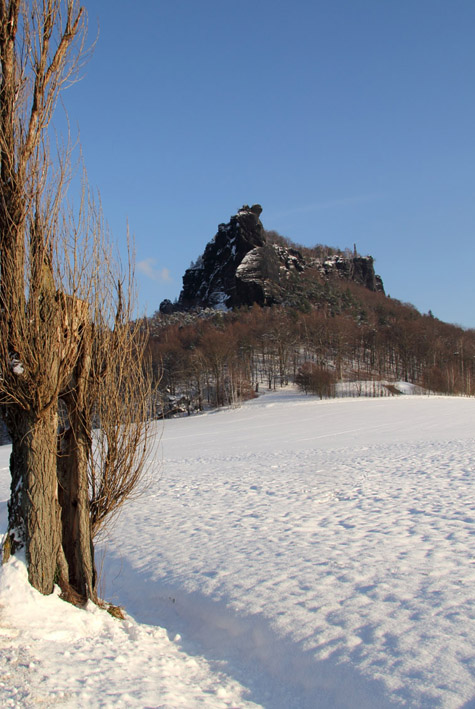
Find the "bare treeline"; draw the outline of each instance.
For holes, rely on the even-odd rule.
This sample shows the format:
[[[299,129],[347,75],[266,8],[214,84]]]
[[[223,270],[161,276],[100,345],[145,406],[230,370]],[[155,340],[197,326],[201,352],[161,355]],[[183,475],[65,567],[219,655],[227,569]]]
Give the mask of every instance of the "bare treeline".
[[[223,313],[211,311],[199,314],[176,314],[170,318],[157,313],[148,321],[153,333],[149,345],[156,376],[162,376],[159,412],[167,416],[179,410],[201,410],[205,405],[216,406],[228,405],[249,397],[260,387],[275,388],[292,381],[323,396],[335,395],[335,383],[340,381],[408,381],[436,393],[471,395],[475,393],[475,331],[444,323],[430,315],[421,315],[415,308],[350,283],[341,290],[338,301],[347,305],[335,313],[328,302],[321,307],[305,311],[284,307],[262,308],[255,306],[250,309]]]

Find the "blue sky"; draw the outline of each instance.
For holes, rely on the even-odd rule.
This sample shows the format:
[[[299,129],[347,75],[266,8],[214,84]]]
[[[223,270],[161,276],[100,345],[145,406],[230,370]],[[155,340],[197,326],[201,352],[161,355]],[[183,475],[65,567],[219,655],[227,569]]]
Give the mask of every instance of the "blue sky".
[[[468,0],[233,0],[86,0],[91,41],[99,28],[98,44],[81,80],[65,93],[64,100],[73,129],[77,124],[90,183],[100,192],[104,213],[116,240],[124,244],[127,220],[135,239],[141,307],[151,315],[163,299],[178,297],[184,272],[223,223],[245,203],[261,203],[263,225],[307,246],[323,243],[372,255],[388,294],[447,321],[475,328],[475,95],[475,2]]]

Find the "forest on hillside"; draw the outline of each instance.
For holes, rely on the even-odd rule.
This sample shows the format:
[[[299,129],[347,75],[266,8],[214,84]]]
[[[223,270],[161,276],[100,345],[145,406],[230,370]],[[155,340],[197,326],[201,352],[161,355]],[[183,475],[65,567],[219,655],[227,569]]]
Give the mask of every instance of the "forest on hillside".
[[[225,312],[205,310],[164,315],[157,312],[146,322],[150,332],[149,350],[159,395],[156,414],[165,416],[233,404],[253,396],[262,387],[273,389],[293,381],[307,392],[325,397],[337,395],[339,382],[356,382],[352,392],[360,395],[368,390],[358,386],[359,382],[385,382],[385,393],[394,393],[390,383],[401,380],[421,386],[429,392],[456,395],[473,395],[475,391],[475,331],[442,322],[431,315],[422,315],[413,306],[371,291],[356,284],[332,282],[325,285],[326,297],[318,307],[254,307]]]

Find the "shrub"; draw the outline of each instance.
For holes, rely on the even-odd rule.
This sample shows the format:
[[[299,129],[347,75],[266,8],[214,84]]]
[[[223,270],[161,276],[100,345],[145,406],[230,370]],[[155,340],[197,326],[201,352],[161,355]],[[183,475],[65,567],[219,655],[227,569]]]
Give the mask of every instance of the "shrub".
[[[335,373],[324,366],[307,361],[300,368],[296,376],[296,384],[307,393],[316,394],[322,399],[335,396],[335,389],[336,377]]]

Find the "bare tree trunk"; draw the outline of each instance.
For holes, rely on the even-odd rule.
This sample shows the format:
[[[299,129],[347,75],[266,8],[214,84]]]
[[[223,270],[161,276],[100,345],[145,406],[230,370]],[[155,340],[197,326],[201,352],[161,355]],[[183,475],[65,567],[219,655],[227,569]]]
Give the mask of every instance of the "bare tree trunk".
[[[7,423],[12,440],[12,450],[10,463],[12,479],[11,486],[11,498],[9,504],[9,529],[10,551],[14,553],[16,548],[25,547],[29,578],[30,583],[42,593],[47,594],[52,593],[54,584],[58,579],[58,556],[61,544],[61,526],[57,487],[56,464],[56,447],[58,419],[56,409],[52,406],[38,416],[20,409],[8,409]]]
[[[59,499],[61,507],[62,529],[62,545],[68,569],[68,584],[84,598],[97,600],[96,585],[88,484],[88,468],[91,451],[91,423],[87,395],[91,367],[92,345],[92,325],[86,322],[88,315],[86,304],[79,300],[74,303],[70,326],[81,332],[77,363],[66,390],[60,397],[66,406],[68,427],[60,439],[58,465]]]
[[[81,420],[81,414],[68,406],[70,424],[61,441],[61,450],[58,463],[59,499],[61,507],[62,533],[62,546],[67,564],[68,576],[67,581],[72,588],[83,597],[96,600],[96,578],[92,540],[87,479],[87,469],[90,450],[90,434]]]

